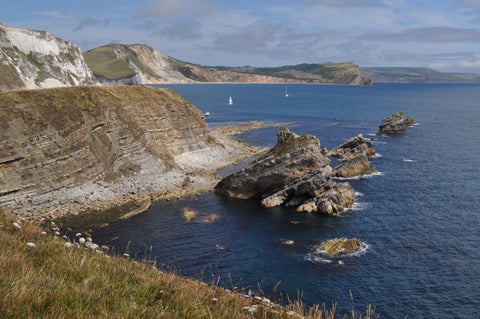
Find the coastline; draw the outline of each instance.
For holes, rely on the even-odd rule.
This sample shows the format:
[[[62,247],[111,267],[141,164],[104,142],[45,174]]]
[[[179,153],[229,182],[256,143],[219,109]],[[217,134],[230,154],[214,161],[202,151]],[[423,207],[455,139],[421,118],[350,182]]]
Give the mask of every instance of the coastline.
[[[267,122],[251,122],[233,126],[229,125],[223,125],[210,130],[216,141],[215,145],[202,149],[184,153],[175,157],[176,167],[165,173],[140,172],[127,178],[123,178],[115,183],[98,182],[71,187],[65,187],[41,194],[28,194],[14,200],[5,207],[19,217],[36,222],[43,222],[56,219],[70,215],[74,216],[118,210],[115,208],[124,208],[128,211],[116,212],[110,219],[127,218],[146,211],[152,203],[164,199],[189,195],[213,189],[220,179],[216,172],[217,170],[254,156],[264,151],[265,148],[250,145],[232,137],[249,131],[268,127]]]

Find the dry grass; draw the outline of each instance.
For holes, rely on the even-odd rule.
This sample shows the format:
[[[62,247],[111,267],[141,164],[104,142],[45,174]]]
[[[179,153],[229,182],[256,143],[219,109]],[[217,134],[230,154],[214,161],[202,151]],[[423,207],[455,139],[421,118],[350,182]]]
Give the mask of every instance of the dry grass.
[[[2,318],[206,318],[294,318],[300,315],[309,318],[336,318],[335,307],[328,309],[324,306],[307,307],[299,301],[290,303],[287,307],[269,306],[252,298],[246,299],[237,294],[200,281],[181,277],[169,272],[158,271],[155,267],[136,262],[128,258],[110,257],[90,249],[85,249],[74,247],[66,248],[64,239],[54,238],[52,234],[42,235],[43,228],[24,222],[20,223],[20,230],[14,225],[16,221],[9,215],[0,211],[0,292],[0,313]],[[343,318],[373,318],[373,312],[368,308],[365,316],[354,311]],[[255,305],[257,311],[248,312]],[[34,243],[36,247],[31,247],[26,243]]]

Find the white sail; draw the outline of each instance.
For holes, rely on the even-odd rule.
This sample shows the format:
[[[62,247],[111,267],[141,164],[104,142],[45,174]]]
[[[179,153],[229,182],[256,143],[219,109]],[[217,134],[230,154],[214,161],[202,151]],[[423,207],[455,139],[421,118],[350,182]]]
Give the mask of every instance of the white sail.
[[[288,92],[286,87],[285,92],[285,97],[289,97]]]
[[[228,103],[229,105],[233,105],[233,100],[231,96],[229,98],[229,102]]]

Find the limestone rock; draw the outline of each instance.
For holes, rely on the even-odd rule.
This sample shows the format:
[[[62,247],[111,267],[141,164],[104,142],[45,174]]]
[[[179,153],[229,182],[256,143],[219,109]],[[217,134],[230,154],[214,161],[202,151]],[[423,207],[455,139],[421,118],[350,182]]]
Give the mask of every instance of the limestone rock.
[[[342,158],[342,161],[346,161],[350,159],[354,158],[361,154],[365,154],[368,158],[376,155],[375,150],[371,142],[365,139],[362,134],[356,136],[349,139],[345,142],[328,152],[326,156],[338,157]]]
[[[376,134],[395,133],[403,133],[407,132],[407,127],[408,127],[416,123],[411,116],[404,117],[404,111],[400,111],[384,119],[379,127],[379,132]]]
[[[332,176],[336,177],[340,177],[347,178],[364,175],[366,174],[370,174],[378,170],[375,168],[370,168],[370,164],[367,155],[361,154],[356,157],[349,159],[343,163],[338,166],[334,167],[333,171]]]
[[[78,47],[68,42],[58,38],[47,32],[9,27],[0,23],[0,90],[27,89],[70,86],[99,84],[86,63]]]
[[[376,167],[371,169],[368,157],[374,156],[376,154],[371,142],[365,139],[362,134],[356,136],[351,138],[339,146],[333,149],[327,153],[328,156],[337,157],[341,157],[340,161],[343,163],[333,168],[332,176],[348,178],[372,173],[377,171]]]
[[[341,238],[334,238],[323,243],[320,247],[316,249],[315,253],[324,255],[329,257],[333,257],[345,255],[350,254],[361,251],[366,248],[366,245],[356,238],[349,239]]]
[[[325,153],[320,147],[320,141],[315,137],[308,135],[298,136],[282,126],[277,133],[278,141],[277,145],[264,155],[249,165],[223,179],[215,188],[215,192],[221,195],[226,196],[245,199],[250,198],[260,200],[265,207],[273,207],[281,205],[296,207],[300,211],[316,212],[324,214],[340,214],[344,207],[350,207],[353,203],[354,191],[348,183],[340,184],[333,182],[330,178],[332,171]]]
[[[203,150],[210,150],[217,145],[208,126],[201,118],[202,112],[171,90],[142,86],[114,87],[86,86],[35,90],[19,90],[0,93],[1,112],[0,117],[0,206],[9,205],[16,211],[22,210],[22,206],[34,206],[40,215],[40,204],[46,204],[45,209],[53,210],[57,207],[65,207],[75,204],[68,198],[83,199],[87,202],[109,198],[118,198],[123,202],[122,194],[136,197],[152,188],[175,179],[183,180],[182,174],[173,172],[178,166],[176,158],[181,155]],[[46,195],[56,193],[62,196],[58,199],[51,199]]]

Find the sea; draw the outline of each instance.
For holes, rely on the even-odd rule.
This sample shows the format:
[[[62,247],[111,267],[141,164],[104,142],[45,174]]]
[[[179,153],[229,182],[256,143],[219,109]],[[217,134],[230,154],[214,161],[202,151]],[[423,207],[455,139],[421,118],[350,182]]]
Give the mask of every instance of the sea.
[[[289,123],[289,129],[298,134],[310,134],[318,137],[323,147],[330,149],[359,134],[372,141],[377,154],[370,163],[379,173],[347,180],[356,191],[354,207],[341,216],[327,217],[297,212],[289,207],[264,208],[257,201],[226,198],[207,192],[153,204],[147,212],[94,230],[92,234],[95,242],[112,246],[117,254],[127,253],[134,258],[156,263],[157,267],[232,289],[241,288],[264,294],[280,302],[300,299],[307,305],[324,304],[337,306],[337,314],[349,313],[352,307],[361,312],[370,304],[382,318],[480,318],[480,84],[379,83],[371,86],[280,84],[223,84],[157,85],[173,89],[202,111],[211,113],[206,119],[210,127],[254,121],[264,121],[272,125],[264,129],[249,132],[237,138],[252,144],[270,147],[275,145],[277,128],[274,124]],[[369,246],[361,253],[339,258],[328,258],[315,255],[315,250],[322,242],[336,237],[357,238]],[[382,119],[398,111],[403,111],[417,122],[403,134],[375,135]],[[188,222],[182,216],[184,207],[197,211],[197,218]],[[224,176],[240,168],[244,162],[219,172]],[[212,223],[207,218],[212,214],[219,215]],[[227,105],[230,95],[234,105]]]

